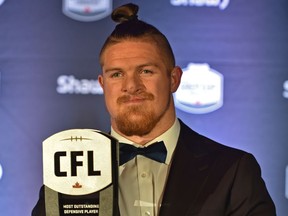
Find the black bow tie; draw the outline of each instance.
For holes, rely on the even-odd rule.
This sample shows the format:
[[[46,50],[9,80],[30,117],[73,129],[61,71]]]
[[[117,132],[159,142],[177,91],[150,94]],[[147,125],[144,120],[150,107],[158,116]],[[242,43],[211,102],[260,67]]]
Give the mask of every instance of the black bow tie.
[[[141,147],[138,148],[132,145],[123,143],[119,143],[120,161],[120,165],[121,165],[127,162],[132,159],[137,155],[142,155],[153,160],[163,163],[165,163],[167,152],[166,148],[162,140],[161,142],[157,142],[146,147],[140,148]]]

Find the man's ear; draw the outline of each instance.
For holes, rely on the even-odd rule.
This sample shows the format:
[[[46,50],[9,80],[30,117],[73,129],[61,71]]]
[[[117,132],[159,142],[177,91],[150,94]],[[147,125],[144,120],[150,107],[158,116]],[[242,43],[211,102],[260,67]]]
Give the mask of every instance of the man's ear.
[[[98,81],[100,85],[102,88],[103,90],[104,86],[103,79],[103,75],[99,75],[98,77]]]
[[[177,90],[179,86],[181,81],[182,73],[183,73],[181,68],[179,66],[175,66],[172,71],[171,74],[171,92],[173,93],[177,91],[175,90]]]

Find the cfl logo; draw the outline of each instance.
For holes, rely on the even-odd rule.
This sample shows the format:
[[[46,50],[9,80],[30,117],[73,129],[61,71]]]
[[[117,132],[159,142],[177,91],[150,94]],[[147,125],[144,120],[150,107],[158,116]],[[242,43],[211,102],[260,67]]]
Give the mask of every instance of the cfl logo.
[[[283,97],[288,99],[288,80],[286,80],[283,85]]]
[[[0,181],[1,179],[3,174],[3,170],[1,164],[0,165]]]

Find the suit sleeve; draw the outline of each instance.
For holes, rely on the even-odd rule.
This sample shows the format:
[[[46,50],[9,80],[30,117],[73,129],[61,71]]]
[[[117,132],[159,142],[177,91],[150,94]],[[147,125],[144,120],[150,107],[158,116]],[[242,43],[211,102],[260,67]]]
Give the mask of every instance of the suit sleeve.
[[[244,154],[240,160],[236,169],[233,184],[231,189],[230,204],[228,210],[227,215],[236,216],[275,216],[276,212],[274,204],[268,192],[265,184],[261,176],[261,172],[260,167],[253,155],[249,154]]]
[[[45,198],[44,191],[44,186],[42,186],[39,193],[39,199],[37,203],[33,209],[32,212],[31,216],[46,216],[45,209],[45,200],[44,196]]]

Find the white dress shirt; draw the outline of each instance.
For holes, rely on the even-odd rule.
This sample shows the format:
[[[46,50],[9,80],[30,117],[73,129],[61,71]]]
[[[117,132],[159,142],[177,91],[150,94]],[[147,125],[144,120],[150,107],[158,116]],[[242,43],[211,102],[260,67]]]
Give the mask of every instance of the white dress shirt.
[[[171,128],[158,137],[144,145],[147,146],[157,141],[163,141],[167,150],[167,155],[165,163],[161,163],[145,157],[141,155],[137,155],[136,157],[119,167],[119,207],[121,216],[157,216],[159,213],[165,185],[174,151],[177,143],[180,131],[180,124],[177,118]],[[138,147],[144,147],[133,142],[121,136],[112,129],[110,134],[120,141]]]

